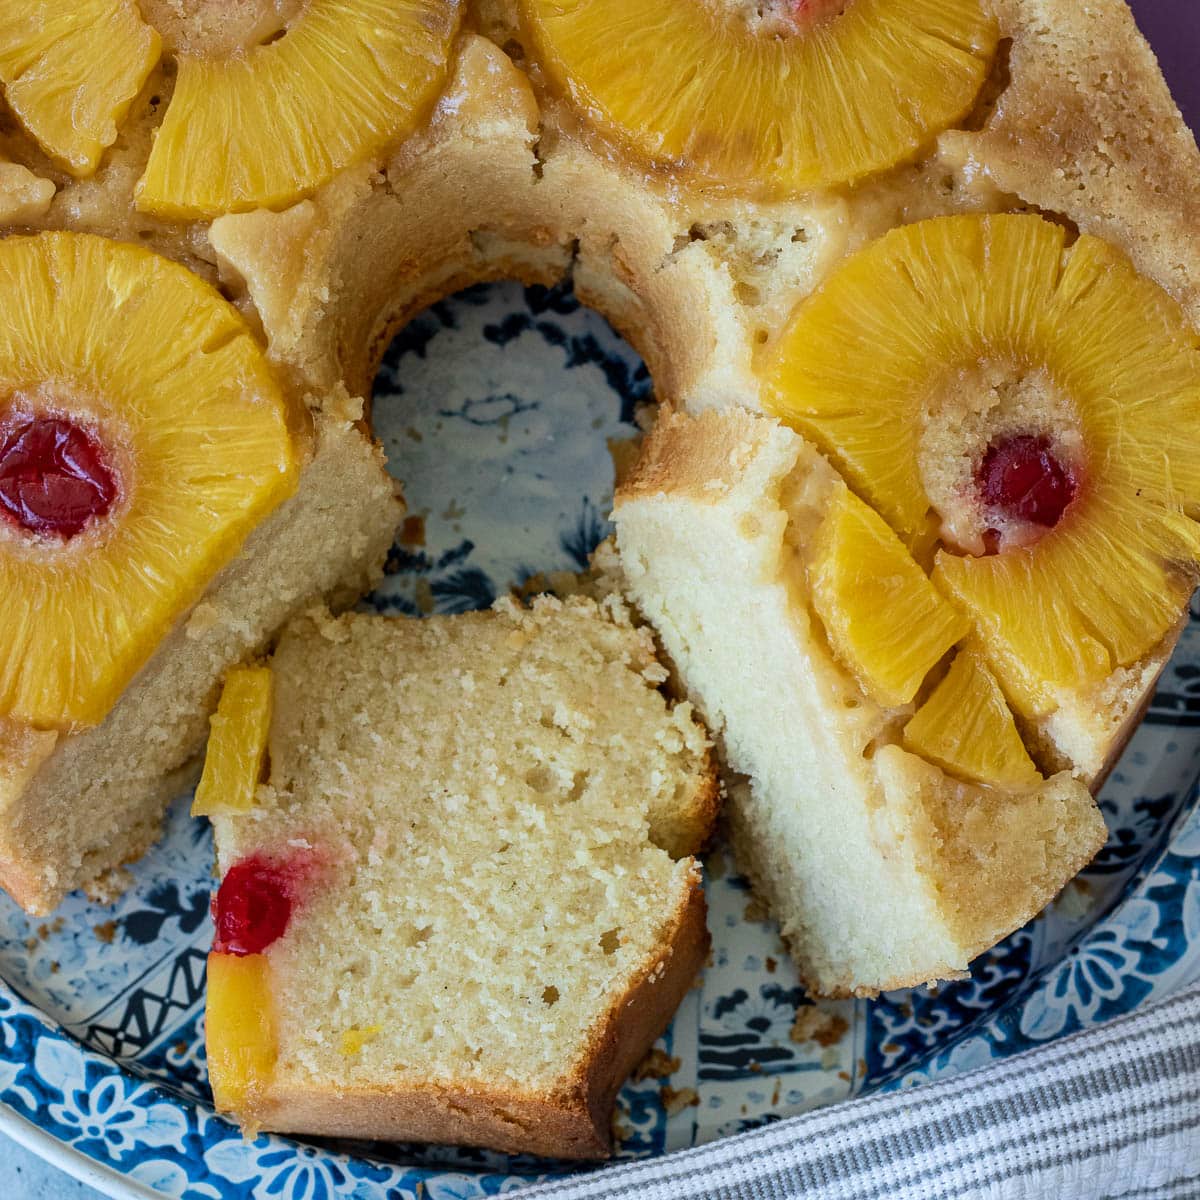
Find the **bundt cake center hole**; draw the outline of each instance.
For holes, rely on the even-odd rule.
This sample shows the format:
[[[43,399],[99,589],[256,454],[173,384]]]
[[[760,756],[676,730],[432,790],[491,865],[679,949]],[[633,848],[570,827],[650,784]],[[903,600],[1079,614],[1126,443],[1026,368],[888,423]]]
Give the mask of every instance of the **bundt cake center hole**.
[[[20,407],[0,422],[0,510],[8,522],[34,534],[69,539],[80,533],[91,522],[106,516],[119,496],[118,478],[110,455],[96,431],[87,429],[67,415],[33,412]]]
[[[598,312],[581,304],[567,284],[549,288],[506,282],[479,284],[446,297],[412,318],[391,343],[376,374],[371,403],[372,425],[386,452],[389,470],[402,482],[408,512],[382,582],[369,601],[379,609],[416,615],[484,609],[514,588],[529,592],[556,587],[563,573],[584,572],[598,543],[608,534],[614,475],[634,454],[639,408],[650,401],[650,380],[644,364]],[[531,770],[526,785],[538,792],[569,799],[586,789],[586,782],[545,770]]]
[[[935,513],[942,542],[951,552],[980,556],[1035,542],[1059,523],[1078,493],[1085,453],[1077,413],[1069,397],[1045,369],[986,359],[955,370],[933,390],[924,414],[918,454],[920,474]]]

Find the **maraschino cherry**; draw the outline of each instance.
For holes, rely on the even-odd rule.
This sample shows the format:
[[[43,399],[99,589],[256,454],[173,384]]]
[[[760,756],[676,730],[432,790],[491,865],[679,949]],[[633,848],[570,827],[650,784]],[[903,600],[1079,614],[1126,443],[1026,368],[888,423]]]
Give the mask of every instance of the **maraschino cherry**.
[[[285,933],[291,917],[308,863],[271,861],[263,855],[255,854],[239,860],[227,872],[212,903],[215,931],[213,952],[240,955],[261,953]]]
[[[0,424],[0,513],[10,521],[34,533],[67,539],[79,533],[89,521],[106,515],[118,495],[118,487],[100,443],[87,431],[66,417],[24,415]]]
[[[992,513],[1011,521],[1023,521],[1047,528],[1055,527],[1076,494],[1077,484],[1070,470],[1053,454],[1048,437],[1020,433],[989,445],[977,469],[976,478],[984,506]]]

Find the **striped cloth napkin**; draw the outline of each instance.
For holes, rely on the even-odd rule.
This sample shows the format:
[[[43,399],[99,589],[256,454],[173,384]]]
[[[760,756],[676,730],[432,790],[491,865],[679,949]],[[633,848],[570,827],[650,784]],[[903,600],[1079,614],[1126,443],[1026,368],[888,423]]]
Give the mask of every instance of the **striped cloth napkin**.
[[[618,1197],[640,1200],[782,1200],[1072,1200],[1200,1200],[1200,989],[1200,985],[1111,1023],[942,1082],[847,1102],[675,1155],[620,1165],[515,1191],[520,1200],[602,1200]]]

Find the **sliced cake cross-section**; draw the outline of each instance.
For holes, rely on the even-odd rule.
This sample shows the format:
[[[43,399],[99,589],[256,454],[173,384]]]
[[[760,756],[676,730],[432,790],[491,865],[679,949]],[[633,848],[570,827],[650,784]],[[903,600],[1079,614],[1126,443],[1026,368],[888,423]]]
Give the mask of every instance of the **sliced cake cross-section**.
[[[218,1108],[234,1114],[245,1127],[330,1135],[465,1143],[558,1156],[599,1157],[609,1150],[611,1106],[619,1084],[669,1020],[706,954],[708,942],[695,852],[708,835],[717,804],[707,740],[686,702],[671,706],[656,686],[665,679],[647,631],[633,628],[621,603],[541,598],[528,610],[506,600],[491,612],[422,620],[316,614],[290,625],[269,665],[230,674],[206,765],[203,801],[214,822],[222,881],[215,903],[216,937],[209,963],[207,1034],[210,1075]],[[271,704],[266,771],[247,731],[268,726],[247,710]],[[239,773],[258,786],[249,809]]]

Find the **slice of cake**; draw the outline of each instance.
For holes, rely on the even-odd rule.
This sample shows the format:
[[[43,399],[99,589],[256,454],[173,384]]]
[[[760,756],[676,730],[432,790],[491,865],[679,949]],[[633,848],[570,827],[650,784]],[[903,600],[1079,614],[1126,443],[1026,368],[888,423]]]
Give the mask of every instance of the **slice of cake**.
[[[647,439],[641,462],[618,494],[615,515],[619,550],[631,594],[650,621],[734,774],[727,810],[737,861],[778,920],[807,988],[822,995],[864,994],[960,975],[975,955],[1035,915],[1101,846],[1106,828],[1086,788],[1065,772],[1043,780],[1028,756],[992,676],[975,660],[960,654],[935,688],[922,682],[967,629],[881,519],[856,498],[812,446],[776,421],[739,411],[693,418],[666,413]],[[936,719],[948,707],[953,721]]]
[[[709,947],[696,851],[709,833],[717,803],[706,738],[686,702],[671,706],[656,687],[665,678],[647,630],[634,629],[621,602],[540,598],[528,610],[506,600],[490,612],[424,620],[313,614],[286,629],[269,667],[232,672],[218,712],[196,807],[212,816],[222,881],[214,906],[216,934],[210,962],[206,1040],[216,1106],[252,1130],[477,1144],[554,1156],[596,1158],[609,1151],[611,1107],[617,1087],[668,1022]]]

